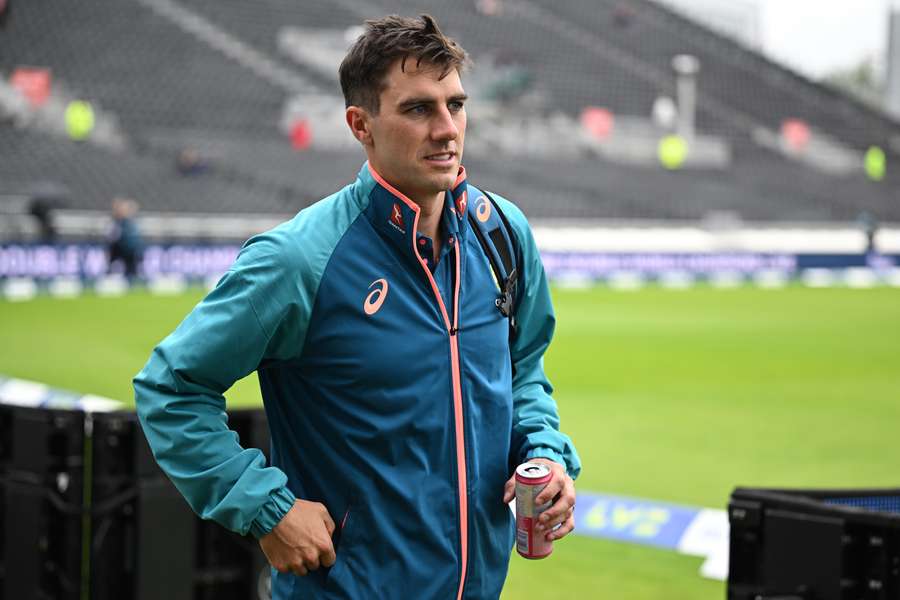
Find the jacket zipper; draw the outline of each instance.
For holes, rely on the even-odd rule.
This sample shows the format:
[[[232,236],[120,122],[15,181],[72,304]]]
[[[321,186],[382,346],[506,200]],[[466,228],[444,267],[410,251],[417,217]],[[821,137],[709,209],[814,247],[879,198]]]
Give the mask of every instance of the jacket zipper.
[[[412,244],[413,254],[418,260],[426,275],[439,306],[449,338],[451,354],[452,385],[454,400],[455,435],[457,458],[458,499],[460,511],[460,532],[461,566],[457,600],[462,600],[467,569],[468,533],[467,481],[466,470],[466,456],[464,444],[464,430],[458,344],[457,340],[460,278],[460,254],[458,240],[449,239],[448,243],[455,244],[454,248],[456,275],[454,289],[454,311],[452,324],[439,290],[427,263],[420,255],[415,241],[421,209],[406,196],[388,183],[367,163],[370,172],[375,180],[396,197],[403,201],[415,214],[412,235]]]
[[[449,338],[451,355],[451,368],[454,403],[455,438],[457,458],[458,501],[460,512],[460,535],[461,561],[460,580],[456,600],[462,599],[467,571],[468,532],[467,480],[463,412],[458,343],[458,325],[460,274],[460,255],[458,242],[451,237],[448,243],[454,244],[453,252],[455,259],[455,273],[453,317],[452,324],[435,280],[427,264],[414,245],[414,250],[427,277],[440,307]],[[417,211],[414,231],[417,231],[418,217]]]

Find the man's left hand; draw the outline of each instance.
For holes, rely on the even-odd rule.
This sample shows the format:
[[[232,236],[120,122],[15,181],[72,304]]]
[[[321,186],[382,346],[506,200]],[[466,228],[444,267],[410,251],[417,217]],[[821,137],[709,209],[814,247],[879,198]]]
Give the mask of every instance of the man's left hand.
[[[574,529],[574,510],[576,495],[573,481],[568,475],[563,466],[551,460],[543,458],[534,458],[527,461],[546,464],[550,467],[552,475],[551,479],[535,500],[535,505],[541,505],[552,500],[553,504],[542,513],[536,527],[538,531],[545,534],[547,540],[552,541],[564,537]],[[504,502],[509,504],[515,497],[515,474],[506,483],[504,493]],[[560,528],[554,529],[558,524]]]

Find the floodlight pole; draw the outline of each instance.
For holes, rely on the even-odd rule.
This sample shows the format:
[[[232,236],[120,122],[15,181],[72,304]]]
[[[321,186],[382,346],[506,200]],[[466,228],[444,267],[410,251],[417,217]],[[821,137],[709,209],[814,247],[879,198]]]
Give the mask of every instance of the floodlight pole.
[[[890,13],[888,27],[887,64],[886,84],[884,94],[884,104],[887,112],[894,118],[900,118],[900,8],[895,4]]]
[[[687,141],[693,140],[695,132],[695,121],[697,86],[697,76],[700,70],[700,62],[695,56],[684,54],[673,56],[672,66],[676,74],[676,79],[678,110],[677,133]]]

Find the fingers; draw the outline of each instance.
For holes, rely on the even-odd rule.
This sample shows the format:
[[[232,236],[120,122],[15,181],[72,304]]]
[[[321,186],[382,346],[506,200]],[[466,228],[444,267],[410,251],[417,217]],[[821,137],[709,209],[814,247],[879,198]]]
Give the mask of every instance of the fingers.
[[[553,500],[563,489],[566,482],[567,475],[561,467],[555,466],[552,470],[552,479],[538,495],[535,499],[535,504],[539,506],[544,504],[549,501]]]
[[[569,476],[564,473],[558,478],[559,488],[553,504],[546,510],[541,515],[539,524],[546,530],[559,524],[566,522],[574,513],[575,499],[575,493],[574,484]],[[543,496],[546,489],[539,496]],[[549,499],[554,496],[548,496]]]
[[[320,551],[319,558],[322,566],[331,567],[334,563],[336,559],[336,553],[333,546],[332,537],[335,531],[336,526],[327,509],[322,504],[323,519],[328,535],[327,539],[320,546]]]
[[[513,475],[506,483],[504,487],[504,491],[503,502],[507,504],[513,500],[515,496],[515,478]]]
[[[310,545],[305,548],[300,554],[302,561],[302,565],[306,571],[314,571],[320,568],[320,566],[329,566],[333,565],[336,559],[336,555],[330,535],[326,535],[324,531],[320,530],[320,533],[310,540]],[[334,525],[328,517],[328,522],[331,522],[331,530],[333,531]],[[328,530],[327,522],[322,522]]]
[[[329,536],[330,538],[334,533],[336,526],[328,511],[324,505],[320,505],[322,508],[323,520]]]
[[[270,560],[270,563],[278,572],[283,574],[292,573],[297,576],[304,576],[308,574],[308,570],[303,563],[292,564],[284,563],[275,563]]]
[[[317,570],[320,566],[320,550],[317,548],[313,549],[304,556],[304,562],[303,566],[309,571]]]
[[[564,521],[568,513],[574,507],[574,498],[568,499],[565,495],[561,494],[551,506],[541,513],[540,520],[540,524],[545,527],[553,526]]]
[[[574,530],[575,524],[574,515],[571,513],[564,523],[557,529],[550,531],[546,534],[546,539],[550,541],[557,540],[565,536]]]
[[[259,543],[270,564],[281,573],[292,573],[297,576],[304,576],[322,566],[330,567],[336,562],[336,554],[331,537],[335,529],[335,525],[324,504],[298,500],[295,505],[270,533],[260,538]]]
[[[336,553],[332,545],[329,542],[329,547],[322,552],[321,557],[321,565],[325,567],[329,567],[333,566],[336,560]]]
[[[574,507],[571,507],[555,518],[549,518],[546,522],[542,520],[536,524],[538,531],[545,532],[549,532],[554,528],[566,522],[568,519],[573,517],[574,513]]]
[[[330,538],[321,538],[316,541],[314,546],[307,547],[295,555],[291,563],[275,567],[278,571],[283,573],[290,572],[298,576],[305,576],[310,572],[318,569],[322,566],[327,567],[332,567],[336,560],[336,554]]]

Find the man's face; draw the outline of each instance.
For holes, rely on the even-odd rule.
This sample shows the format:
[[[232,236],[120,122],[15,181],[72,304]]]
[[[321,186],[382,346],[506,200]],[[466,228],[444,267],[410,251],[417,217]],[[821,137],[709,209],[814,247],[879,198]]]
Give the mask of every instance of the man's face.
[[[453,69],[441,80],[441,69],[423,62],[418,68],[410,58],[402,71],[400,60],[396,61],[386,76],[385,87],[380,96],[380,109],[377,115],[370,115],[370,142],[366,147],[372,167],[393,186],[414,200],[426,199],[451,188],[457,177],[462,155],[466,123],[464,104],[466,98],[457,69]]]

